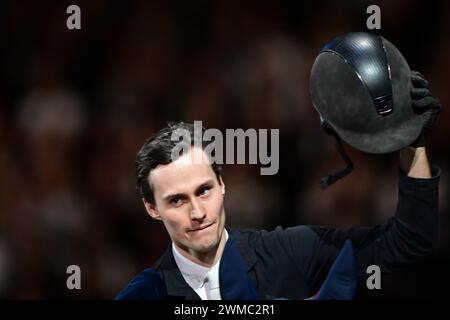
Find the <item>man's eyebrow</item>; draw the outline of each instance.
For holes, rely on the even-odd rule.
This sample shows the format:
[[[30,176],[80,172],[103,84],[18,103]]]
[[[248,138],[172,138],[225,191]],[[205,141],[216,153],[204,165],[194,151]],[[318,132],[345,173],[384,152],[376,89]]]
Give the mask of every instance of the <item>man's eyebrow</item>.
[[[165,201],[169,201],[174,198],[178,197],[183,198],[181,197],[185,197],[185,194],[181,193],[177,193],[173,194],[170,194],[166,196],[163,197],[164,202]]]
[[[206,187],[210,186],[214,184],[214,180],[212,179],[208,179],[208,180],[199,185],[196,189],[196,193],[197,192],[201,189],[205,187]]]
[[[173,194],[169,194],[163,197],[163,201],[169,201],[174,198],[179,197],[184,198],[186,195],[182,193],[175,193]],[[202,183],[197,187],[196,186],[195,193],[196,193],[201,189],[205,187],[213,185],[214,181],[213,179],[208,179],[208,180]]]

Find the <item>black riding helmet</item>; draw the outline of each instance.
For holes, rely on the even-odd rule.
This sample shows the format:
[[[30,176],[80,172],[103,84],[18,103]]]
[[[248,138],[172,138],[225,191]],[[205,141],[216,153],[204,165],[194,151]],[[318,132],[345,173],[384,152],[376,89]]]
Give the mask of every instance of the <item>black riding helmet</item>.
[[[346,175],[353,169],[353,165],[343,150],[340,139],[361,151],[371,153],[387,153],[399,150],[404,147],[409,145],[420,135],[422,128],[422,118],[414,113],[411,102],[411,71],[406,61],[400,52],[387,40],[380,36],[369,33],[350,33],[334,39],[325,45],[320,52],[313,65],[310,78],[310,93],[313,104],[320,116],[322,126],[326,132],[335,136],[338,143],[338,149],[347,164],[347,168],[333,175],[329,175],[322,182],[323,188]]]

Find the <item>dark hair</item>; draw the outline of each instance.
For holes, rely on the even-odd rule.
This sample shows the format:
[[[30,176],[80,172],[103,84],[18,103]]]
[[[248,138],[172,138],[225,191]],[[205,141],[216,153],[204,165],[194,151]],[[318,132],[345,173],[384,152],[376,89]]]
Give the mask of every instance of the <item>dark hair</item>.
[[[152,187],[148,180],[150,172],[158,166],[171,163],[173,160],[171,156],[174,148],[179,142],[171,139],[173,133],[177,130],[183,130],[189,133],[191,140],[191,148],[194,144],[194,125],[190,123],[178,122],[168,122],[166,127],[147,139],[137,154],[135,165],[137,184],[137,189],[141,197],[146,201],[154,205],[155,201]],[[215,173],[220,184],[221,166],[222,165],[212,162],[211,167]],[[203,142],[200,136],[200,141],[202,141],[202,149],[203,149],[212,142],[210,141]],[[206,128],[202,127],[201,132],[202,136]]]

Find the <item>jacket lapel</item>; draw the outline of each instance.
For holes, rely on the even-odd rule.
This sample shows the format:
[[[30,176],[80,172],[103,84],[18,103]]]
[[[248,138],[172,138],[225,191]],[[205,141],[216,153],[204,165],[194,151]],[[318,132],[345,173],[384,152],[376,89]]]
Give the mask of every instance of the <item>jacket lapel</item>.
[[[235,233],[232,229],[226,228],[230,235],[232,235],[234,239],[236,248],[240,254],[245,266],[245,269],[255,288],[258,290],[258,282],[256,277],[256,273],[254,267],[258,260],[254,250],[251,249],[248,243],[248,238],[240,236],[239,233]]]
[[[235,238],[232,232],[229,232],[229,237],[225,246],[222,256],[219,268],[219,276],[221,296],[223,300],[254,300],[258,298],[258,296],[255,288],[247,273],[254,265],[253,257],[249,254],[247,256],[246,261],[242,258],[246,256],[241,254],[238,250],[235,242]]]
[[[173,256],[172,248],[170,245],[169,247],[158,262],[157,261],[154,267],[157,271],[162,272],[167,292],[170,297],[168,298],[176,299],[199,300],[201,299],[196,292],[188,285],[181,273],[177,265]]]

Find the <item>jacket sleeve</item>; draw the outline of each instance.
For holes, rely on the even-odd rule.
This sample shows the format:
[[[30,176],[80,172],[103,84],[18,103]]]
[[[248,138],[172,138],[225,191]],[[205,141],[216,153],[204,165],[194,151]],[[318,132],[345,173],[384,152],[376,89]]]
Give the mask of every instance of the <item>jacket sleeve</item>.
[[[399,176],[399,190],[396,214],[383,224],[372,227],[358,227],[347,229],[339,229],[316,226],[298,226],[290,228],[274,230],[274,236],[278,245],[284,248],[283,252],[288,255],[306,280],[311,291],[317,290],[320,286],[334,260],[347,239],[351,240],[355,254],[357,269],[360,274],[365,273],[367,266],[375,264],[379,266],[383,272],[390,272],[396,269],[413,263],[432,252],[438,237],[438,189],[440,174],[440,169],[432,167],[432,178],[428,179],[410,178],[400,171]]]

